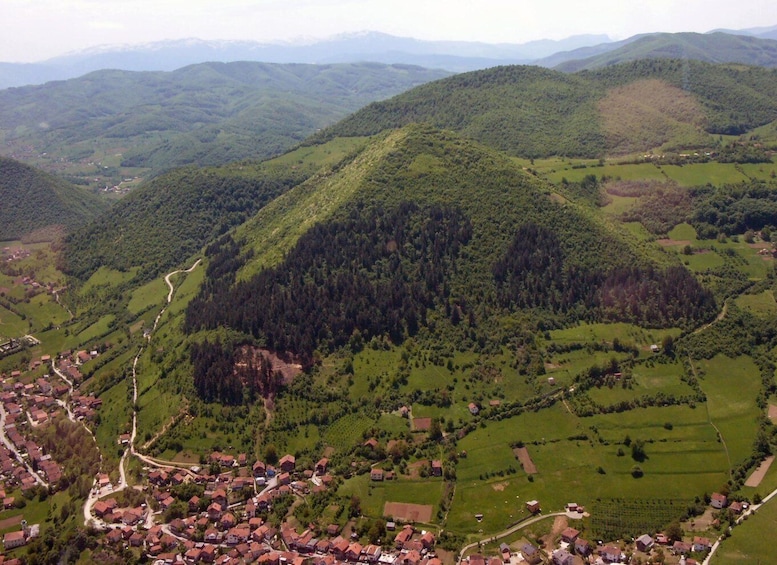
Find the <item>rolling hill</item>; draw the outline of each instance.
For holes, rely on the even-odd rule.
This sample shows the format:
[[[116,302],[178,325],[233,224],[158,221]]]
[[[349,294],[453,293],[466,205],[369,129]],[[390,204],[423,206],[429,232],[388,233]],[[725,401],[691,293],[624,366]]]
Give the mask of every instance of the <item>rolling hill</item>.
[[[590,70],[634,60],[653,58],[686,59],[711,63],[735,63],[772,68],[777,67],[777,42],[773,39],[717,32],[708,34],[690,33],[664,33],[639,36],[617,43],[605,44],[599,48],[600,53],[593,53],[594,48],[584,48],[563,54],[558,54],[537,63],[545,66],[552,66],[556,69],[566,72],[574,72],[586,69]]]
[[[50,241],[68,231],[84,225],[107,208],[107,204],[94,195],[80,188],[28,165],[5,157],[0,157],[0,240],[24,239],[30,241]]]
[[[415,122],[428,123],[440,128],[449,128],[512,155],[534,158],[552,155],[593,157],[670,147],[716,145],[715,134],[740,134],[777,119],[777,103],[772,94],[777,83],[774,71],[755,67],[722,66],[684,60],[645,59],[593,71],[571,74],[534,67],[502,67],[458,75],[419,87],[388,100],[372,104],[310,138],[312,143],[339,136],[369,135]],[[607,127],[606,113],[621,111],[622,105],[601,103],[609,97],[619,98],[624,104],[651,107],[657,104],[652,90],[636,87],[626,96],[617,96],[615,90],[649,80],[658,81],[666,92],[660,96],[668,100],[680,93],[690,96],[689,103],[695,108],[689,117],[667,113],[669,106],[628,115],[625,140]]]
[[[406,65],[356,64],[324,65],[285,65],[239,62],[198,64],[170,72],[100,71],[72,80],[0,91],[0,131],[5,140],[3,152],[93,184],[95,176],[121,181],[123,168],[142,175],[194,163],[204,167],[247,158],[266,158],[283,152],[320,128],[330,124],[374,100],[385,98],[450,73]],[[100,179],[100,187],[111,181]]]

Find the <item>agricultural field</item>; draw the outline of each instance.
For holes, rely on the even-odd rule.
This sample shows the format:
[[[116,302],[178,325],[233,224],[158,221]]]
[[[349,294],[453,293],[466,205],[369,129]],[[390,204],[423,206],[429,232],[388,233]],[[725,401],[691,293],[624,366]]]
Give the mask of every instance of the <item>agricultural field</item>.
[[[613,540],[639,536],[643,533],[660,531],[664,526],[677,518],[693,501],[685,499],[649,499],[610,498],[598,499],[591,507],[592,516],[590,520],[591,536],[595,539]]]
[[[740,525],[733,529],[731,536],[723,541],[711,560],[711,565],[731,565],[743,563],[768,563],[774,561],[774,533],[777,522],[777,505],[775,501],[771,501],[758,510],[755,514],[750,516]]]
[[[759,294],[743,294],[736,298],[735,303],[741,308],[749,311],[759,317],[768,317],[777,315],[777,303],[775,299],[773,291],[767,290]]]
[[[719,429],[732,464],[738,464],[751,453],[757,430],[757,418],[761,413],[756,404],[756,399],[761,386],[761,372],[750,357],[741,357],[734,359],[719,355],[710,360],[701,361],[696,363],[700,376],[700,386],[707,396],[707,407],[710,422]]]

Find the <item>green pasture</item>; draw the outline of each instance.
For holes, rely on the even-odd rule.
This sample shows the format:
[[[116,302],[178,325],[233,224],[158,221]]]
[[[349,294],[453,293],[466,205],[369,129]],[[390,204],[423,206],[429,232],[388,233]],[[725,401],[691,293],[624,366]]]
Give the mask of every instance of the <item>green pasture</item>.
[[[84,284],[81,289],[81,294],[86,293],[97,287],[104,286],[116,286],[125,282],[132,280],[136,275],[138,268],[133,268],[125,272],[120,271],[103,266],[98,269]]]
[[[160,310],[162,306],[166,301],[167,295],[169,290],[162,277],[152,281],[140,287],[133,291],[127,307],[130,313],[137,315],[154,306],[158,306]]]
[[[68,321],[70,317],[67,311],[55,301],[53,297],[45,293],[41,293],[24,302],[18,303],[15,307],[18,311],[26,316],[31,326],[31,331],[36,332],[51,325],[56,326],[63,324]]]
[[[707,163],[701,163],[681,165],[662,165],[661,169],[670,179],[675,181],[682,186],[696,186],[705,185],[708,183],[717,186],[729,183],[736,183],[748,180],[747,177],[740,172],[733,163],[725,163],[709,162]]]
[[[100,319],[77,334],[78,344],[85,344],[93,340],[104,336],[112,331],[112,325],[116,318],[115,314],[109,314],[100,318]]]
[[[384,502],[400,502],[429,505],[433,506],[432,521],[437,522],[436,512],[443,493],[444,483],[442,478],[427,478],[416,480],[401,479],[390,481],[375,482],[370,480],[369,472],[346,480],[340,488],[339,493],[347,497],[355,496],[359,497],[363,514],[372,517],[379,518],[383,516]]]
[[[777,500],[771,500],[741,524],[732,530],[731,536],[723,541],[711,560],[711,565],[730,565],[745,563],[772,563],[774,559],[774,533],[777,526]]]
[[[758,294],[743,294],[736,298],[735,303],[741,308],[747,310],[760,317],[765,317],[777,315],[777,303],[775,299],[773,291],[767,290]]]
[[[758,255],[758,250],[745,243],[740,233],[736,241],[732,238],[728,238],[724,243],[716,240],[699,240],[695,230],[690,224],[682,223],[671,230],[668,235],[671,239],[682,242],[677,245],[668,247],[679,253],[682,260],[694,271],[702,271],[720,266],[725,263],[724,255],[733,252],[739,258],[735,260],[738,269],[754,280],[759,280],[765,278],[773,263]],[[694,254],[690,256],[681,254],[687,241],[694,249]]]
[[[629,382],[630,388],[625,388],[621,383],[617,383],[611,388],[605,386],[593,388],[587,391],[589,395],[596,402],[603,405],[611,405],[623,401],[628,401],[636,397],[644,395],[652,395],[660,392],[669,395],[679,396],[694,394],[693,389],[680,379],[684,372],[681,363],[673,363],[645,363],[634,366],[632,377]]]
[[[768,181],[774,179],[777,174],[777,163],[746,163],[740,165],[741,169],[745,175],[753,179]]]
[[[681,332],[680,328],[662,329],[645,329],[635,325],[626,323],[599,323],[595,324],[582,324],[561,330],[550,331],[551,340],[560,343],[611,343],[617,337],[623,344],[632,343],[641,348],[648,348],[653,344],[660,344],[667,335],[677,337]]]
[[[718,355],[709,360],[695,361],[697,369],[703,371],[704,376],[700,380],[700,385],[707,397],[707,407],[710,421],[717,426],[729,452],[732,464],[736,464],[750,455],[758,427],[757,419],[761,412],[755,402],[761,387],[761,376],[758,368],[750,357],[743,356],[734,359]]]
[[[0,339],[7,338],[16,338],[24,335],[29,332],[29,323],[13,312],[0,305]]]
[[[409,418],[404,418],[395,414],[389,414],[383,413],[380,417],[375,425],[376,427],[389,433],[393,437],[400,437],[410,430]]]
[[[608,195],[607,196],[609,203],[601,209],[607,213],[614,216],[619,216],[625,212],[630,210],[639,202],[639,198],[635,197]]]

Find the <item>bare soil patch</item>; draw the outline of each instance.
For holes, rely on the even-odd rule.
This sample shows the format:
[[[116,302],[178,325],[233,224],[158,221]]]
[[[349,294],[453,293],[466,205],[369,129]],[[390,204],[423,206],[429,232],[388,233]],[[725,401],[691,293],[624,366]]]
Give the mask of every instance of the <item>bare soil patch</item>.
[[[519,448],[514,448],[513,452],[516,457],[520,462],[525,472],[530,475],[538,472],[536,467],[530,456],[526,447],[521,447]]]
[[[768,411],[768,415],[769,419],[773,421],[777,420],[777,405],[771,404],[769,404]]]
[[[746,479],[745,486],[751,487],[755,487],[759,486],[764,477],[768,471],[773,462],[775,458],[774,455],[766,458],[752,474]]]
[[[383,516],[388,516],[400,521],[423,522],[430,522],[431,520],[433,509],[432,505],[421,505],[408,503],[386,502],[384,506]]]
[[[568,520],[566,516],[557,516],[554,520],[552,528],[550,533],[542,538],[541,538],[544,542],[545,547],[551,547],[555,539],[559,537],[564,530],[568,527]]]
[[[429,464],[424,461],[418,461],[407,466],[408,470],[408,476],[412,479],[421,479],[421,469]]]
[[[505,488],[510,485],[509,484],[508,482],[503,482],[499,483],[492,484],[492,488],[496,491],[500,492],[505,490]]]
[[[664,238],[655,240],[663,247],[678,246],[683,246],[692,244],[690,240],[675,240],[667,238]]]
[[[431,426],[431,418],[413,418],[412,422],[413,424],[413,429],[417,431],[428,431]]]
[[[18,516],[11,517],[0,521],[0,529],[5,529],[20,524],[24,517],[23,515],[16,515]]]

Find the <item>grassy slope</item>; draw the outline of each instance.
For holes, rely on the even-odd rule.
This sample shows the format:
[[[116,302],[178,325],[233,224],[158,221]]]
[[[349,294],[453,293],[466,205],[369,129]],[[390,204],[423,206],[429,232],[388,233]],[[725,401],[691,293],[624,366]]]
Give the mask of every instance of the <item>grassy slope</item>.
[[[467,260],[472,265],[464,270],[473,285],[490,284],[490,267],[506,248],[519,224],[533,221],[554,227],[573,261],[605,267],[623,263],[628,256],[653,257],[658,256],[606,222],[600,215],[574,203],[559,205],[551,200],[549,187],[524,172],[520,166],[499,153],[455,135],[422,126],[408,126],[372,143],[348,164],[316,175],[271,203],[237,231],[238,237],[246,241],[255,254],[241,272],[241,277],[247,277],[265,267],[276,264],[310,226],[345,213],[348,206],[383,204],[389,207],[408,200],[424,205],[437,204],[458,206],[473,222],[474,234]]]

